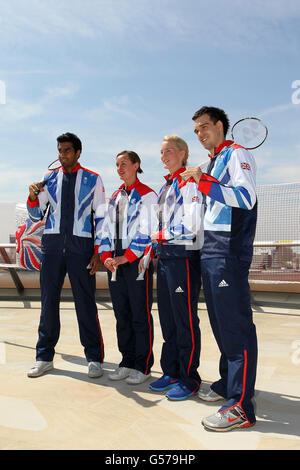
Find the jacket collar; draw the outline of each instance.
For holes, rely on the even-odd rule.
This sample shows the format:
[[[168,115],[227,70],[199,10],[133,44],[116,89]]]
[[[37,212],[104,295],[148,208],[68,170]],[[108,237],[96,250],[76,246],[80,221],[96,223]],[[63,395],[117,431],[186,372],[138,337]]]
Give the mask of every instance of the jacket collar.
[[[128,186],[126,189],[127,191],[131,191],[133,189],[137,188],[137,187],[140,183],[139,179],[137,178],[132,185]],[[120,189],[125,189],[125,183],[121,185]]]
[[[213,158],[220,152],[221,152],[224,147],[227,147],[233,144],[235,142],[231,140],[224,140],[219,146],[215,147],[214,151],[214,155],[209,154],[210,159],[211,158]]]
[[[72,173],[77,172],[81,167],[81,166],[78,162],[77,164],[73,170],[72,169]],[[64,173],[68,173],[67,172],[64,168],[65,167],[62,167],[62,170]]]
[[[173,179],[177,177],[183,172],[187,169],[184,167],[183,167],[179,169],[171,175],[172,174],[169,174],[163,177],[167,180],[168,181],[170,181],[168,180]]]

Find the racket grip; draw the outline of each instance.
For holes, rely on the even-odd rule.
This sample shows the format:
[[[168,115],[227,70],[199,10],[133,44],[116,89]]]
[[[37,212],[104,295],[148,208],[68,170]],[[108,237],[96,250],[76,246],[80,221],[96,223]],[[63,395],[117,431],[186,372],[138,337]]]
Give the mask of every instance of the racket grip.
[[[111,281],[111,282],[115,282],[116,280],[117,268],[114,268],[116,269],[112,272]]]
[[[146,269],[144,267],[143,269],[140,273],[136,279],[137,281],[144,280],[144,277]]]
[[[37,195],[40,193],[40,190],[38,189],[34,191],[34,194]],[[46,182],[47,181],[44,181],[40,183],[42,186],[43,188],[45,186]]]

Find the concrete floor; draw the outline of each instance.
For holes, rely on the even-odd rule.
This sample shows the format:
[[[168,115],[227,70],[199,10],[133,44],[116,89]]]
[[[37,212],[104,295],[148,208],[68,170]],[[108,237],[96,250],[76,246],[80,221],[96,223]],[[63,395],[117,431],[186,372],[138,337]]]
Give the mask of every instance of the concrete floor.
[[[28,378],[26,374],[35,359],[35,348],[41,303],[37,300],[23,302],[19,300],[0,300],[0,450],[71,450],[75,449],[120,450],[295,450],[300,448],[300,309],[279,306],[254,306],[254,316],[259,344],[259,358],[256,393],[257,415],[257,424],[252,428],[224,433],[207,432],[201,424],[202,417],[212,414],[220,407],[216,404],[207,404],[194,397],[182,402],[169,402],[162,393],[154,393],[149,390],[147,383],[132,387],[124,382],[110,382],[107,374],[116,367],[120,359],[116,342],[114,317],[110,302],[98,302],[100,322],[105,343],[104,377],[96,379],[87,378],[87,367],[79,340],[77,324],[72,302],[63,301],[61,305],[61,335],[56,350],[54,370],[39,378]],[[202,351],[199,371],[203,381],[207,386],[218,377],[218,365],[219,353],[209,325],[205,304],[199,302],[199,313],[202,335]],[[154,347],[155,363],[151,373],[154,379],[161,375],[159,360],[162,340],[156,303],[153,308],[155,339]]]

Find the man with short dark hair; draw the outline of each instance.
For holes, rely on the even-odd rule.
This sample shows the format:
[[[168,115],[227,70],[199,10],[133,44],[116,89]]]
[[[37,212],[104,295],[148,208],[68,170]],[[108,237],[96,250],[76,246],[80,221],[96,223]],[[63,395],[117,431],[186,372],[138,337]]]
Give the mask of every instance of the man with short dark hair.
[[[61,290],[67,272],[69,277],[74,298],[81,342],[89,365],[88,370],[89,377],[98,377],[102,375],[102,364],[104,357],[104,348],[95,299],[95,274],[100,265],[98,250],[100,242],[94,234],[100,234],[105,212],[105,193],[101,176],[82,167],[78,162],[82,149],[81,141],[75,134],[67,133],[57,137],[58,157],[61,164],[60,168],[45,176],[43,183],[34,183],[29,186],[29,196],[27,202],[27,207],[30,218],[35,221],[41,220],[48,208],[46,224],[42,240],[42,259],[40,271],[41,300],[42,306],[38,333],[39,337],[36,348],[36,363],[27,374],[30,377],[36,377],[53,368],[53,359],[60,332],[59,306]]]
[[[194,130],[200,142],[210,153],[210,161],[204,174],[199,167],[190,167],[182,176],[193,176],[198,184],[198,189],[203,193],[205,202],[204,231],[204,243],[201,253],[201,267],[205,299],[212,329],[221,353],[219,368],[221,378],[212,384],[208,393],[200,388],[199,397],[206,401],[226,400],[223,405],[216,414],[203,419],[202,423],[206,428],[216,431],[227,431],[235,427],[244,428],[254,425],[256,420],[253,404],[251,400],[254,395],[257,361],[257,341],[251,306],[248,276],[253,253],[253,245],[256,227],[257,211],[255,179],[256,167],[253,156],[244,148],[225,138],[229,125],[228,117],[222,109],[211,107],[203,107],[193,115]]]

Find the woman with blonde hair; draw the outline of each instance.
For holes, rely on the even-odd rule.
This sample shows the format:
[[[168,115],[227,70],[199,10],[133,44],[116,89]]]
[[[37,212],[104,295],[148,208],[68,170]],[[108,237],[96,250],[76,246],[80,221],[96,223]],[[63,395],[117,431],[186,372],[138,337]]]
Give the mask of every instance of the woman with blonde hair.
[[[184,181],[181,176],[187,162],[189,151],[187,143],[175,134],[164,137],[161,147],[161,161],[169,173],[165,177],[166,181],[159,193],[157,213],[158,229],[151,234],[152,245],[158,258],[157,275],[157,297],[160,323],[164,340],[161,353],[161,366],[163,374],[159,379],[151,383],[149,387],[155,391],[167,391],[166,397],[171,400],[184,400],[190,396],[195,395],[199,388],[201,380],[197,370],[199,365],[200,349],[200,332],[198,314],[198,301],[201,284],[200,257],[199,251],[203,241],[202,212],[202,197],[193,178]],[[145,260],[144,257],[140,262],[140,271]]]

